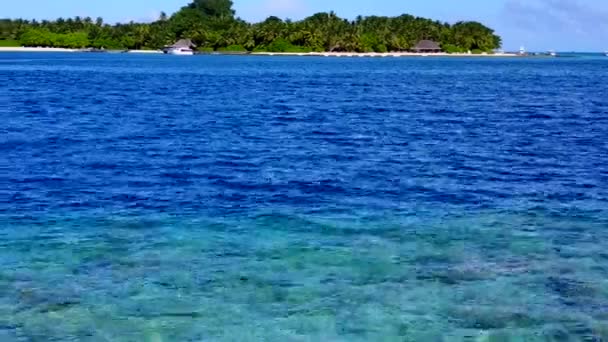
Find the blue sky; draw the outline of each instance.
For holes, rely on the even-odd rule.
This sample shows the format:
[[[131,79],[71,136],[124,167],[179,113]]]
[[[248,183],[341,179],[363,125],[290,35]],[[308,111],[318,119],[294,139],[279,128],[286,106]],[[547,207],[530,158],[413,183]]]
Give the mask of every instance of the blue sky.
[[[561,51],[601,51],[608,50],[608,1],[602,0],[341,0],[234,0],[237,15],[249,21],[259,21],[269,15],[275,15],[285,18],[300,19],[316,12],[333,10],[343,17],[352,18],[359,14],[366,15],[395,15],[405,13],[453,22],[461,20],[478,20],[496,29],[504,40],[504,49],[518,49],[522,44],[530,50],[543,51],[553,49]],[[124,21],[149,21],[158,16],[161,10],[171,14],[190,0],[5,0],[0,13],[0,17],[38,19],[53,19],[60,16],[101,16],[109,22]]]

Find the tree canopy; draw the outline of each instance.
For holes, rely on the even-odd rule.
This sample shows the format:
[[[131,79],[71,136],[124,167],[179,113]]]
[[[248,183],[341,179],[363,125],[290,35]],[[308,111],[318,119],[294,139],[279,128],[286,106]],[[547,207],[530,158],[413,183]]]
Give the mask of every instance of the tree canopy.
[[[132,22],[109,25],[101,18],[60,18],[53,21],[0,19],[0,40],[19,41],[26,46],[66,47],[70,48],[91,47],[113,49],[158,49],[181,38],[191,38],[201,49],[210,50],[289,52],[324,51],[380,52],[393,51],[404,51],[410,49],[421,39],[436,40],[447,52],[484,51],[488,52],[501,46],[501,38],[491,29],[480,23],[468,21],[451,24],[405,14],[394,17],[373,16],[357,17],[354,21],[341,18],[333,12],[314,14],[300,21],[285,20],[272,16],[259,23],[248,23],[235,16],[232,0],[194,0],[169,17],[163,12],[156,21],[149,23],[138,23]]]
[[[194,9],[201,12],[202,15],[210,17],[221,17],[230,18],[234,17],[235,11],[232,9],[233,3],[231,0],[195,0],[187,6],[187,8]]]

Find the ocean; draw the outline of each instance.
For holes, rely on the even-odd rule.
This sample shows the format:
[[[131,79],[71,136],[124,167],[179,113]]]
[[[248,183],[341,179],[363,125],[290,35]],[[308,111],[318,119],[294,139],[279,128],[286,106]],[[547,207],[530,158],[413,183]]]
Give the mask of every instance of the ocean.
[[[180,57],[118,54],[0,53],[0,341],[608,341],[608,58],[356,58],[225,56]]]

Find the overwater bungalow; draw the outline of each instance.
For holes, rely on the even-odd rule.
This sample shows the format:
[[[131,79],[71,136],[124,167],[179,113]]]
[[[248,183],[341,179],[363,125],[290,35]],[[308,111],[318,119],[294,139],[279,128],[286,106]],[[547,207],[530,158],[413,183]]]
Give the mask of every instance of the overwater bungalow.
[[[416,53],[438,53],[442,52],[442,50],[440,46],[437,42],[429,40],[420,40],[411,50]]]
[[[166,54],[181,55],[194,55],[194,50],[197,46],[189,39],[181,39],[172,45],[166,46],[162,51]]]

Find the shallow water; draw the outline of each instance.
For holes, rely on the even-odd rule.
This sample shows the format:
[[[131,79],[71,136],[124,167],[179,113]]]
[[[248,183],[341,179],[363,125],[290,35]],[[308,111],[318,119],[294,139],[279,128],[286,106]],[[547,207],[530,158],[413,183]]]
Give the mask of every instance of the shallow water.
[[[352,59],[226,56],[192,57],[67,54],[0,54],[0,110],[0,163],[5,171],[0,184],[0,231],[0,341],[364,341],[600,341],[608,338],[608,131],[608,61],[600,58],[529,59],[363,58]]]

